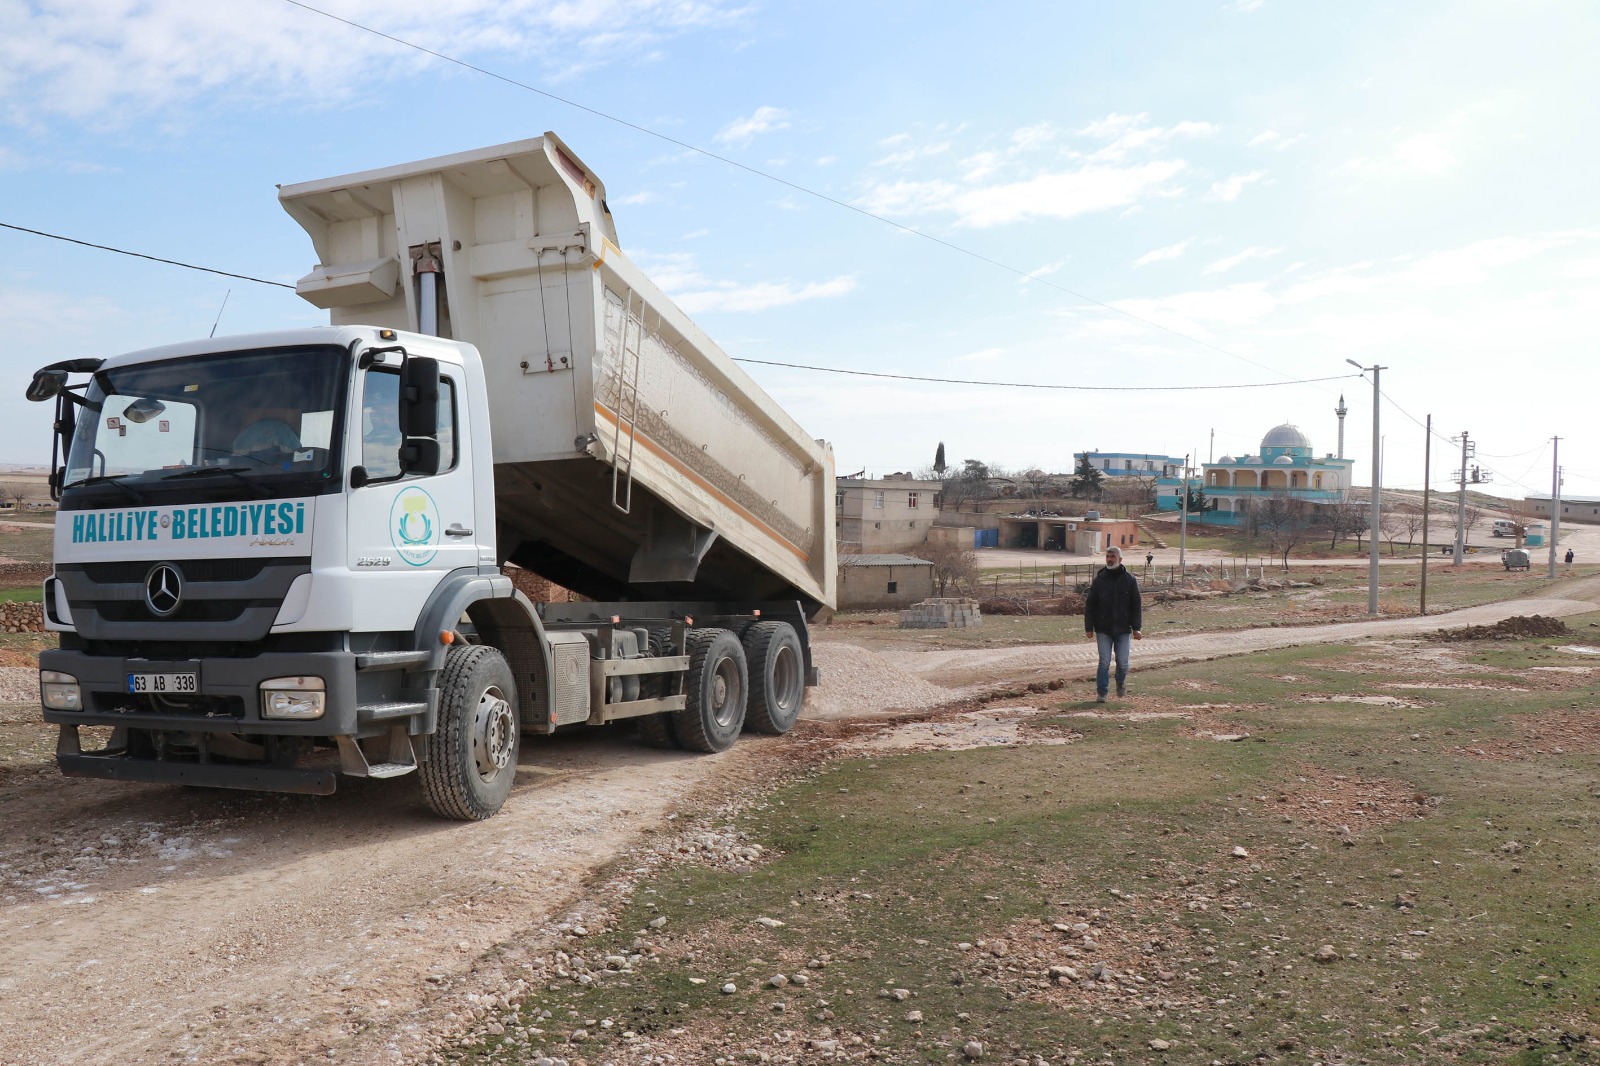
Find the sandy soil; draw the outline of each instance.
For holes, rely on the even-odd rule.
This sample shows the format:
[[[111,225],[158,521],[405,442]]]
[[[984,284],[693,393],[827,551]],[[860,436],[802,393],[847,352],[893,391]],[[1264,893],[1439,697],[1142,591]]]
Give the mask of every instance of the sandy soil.
[[[290,797],[63,779],[51,769],[0,771],[0,1035],[0,1060],[9,1063],[385,1063],[418,1061],[505,991],[509,961],[562,937],[557,924],[597,902],[584,895],[676,831],[678,811],[710,809],[816,759],[833,744],[859,751],[879,725],[906,732],[871,742],[876,751],[1018,742],[1021,713],[1015,705],[980,707],[929,725],[928,709],[1002,685],[1084,679],[1092,667],[1093,645],[878,654],[829,638],[816,647],[824,677],[797,732],[785,738],[745,738],[728,754],[707,756],[650,751],[619,729],[536,740],[525,746],[516,791],[501,814],[482,825],[442,822],[426,814],[410,781],[350,782],[333,797]],[[1485,624],[1513,614],[1563,615],[1595,609],[1600,579],[1569,583],[1559,597],[1488,605],[1444,616],[1150,639],[1137,646],[1135,663],[1205,658],[1297,644],[1408,635],[1445,625]]]

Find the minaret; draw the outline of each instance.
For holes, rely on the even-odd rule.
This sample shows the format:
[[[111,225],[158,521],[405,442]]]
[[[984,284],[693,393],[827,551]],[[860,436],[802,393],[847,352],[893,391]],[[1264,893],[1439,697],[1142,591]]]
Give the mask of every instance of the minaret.
[[[1337,458],[1344,459],[1344,425],[1347,409],[1344,398],[1341,393],[1338,405],[1335,410],[1338,420],[1338,443]]]

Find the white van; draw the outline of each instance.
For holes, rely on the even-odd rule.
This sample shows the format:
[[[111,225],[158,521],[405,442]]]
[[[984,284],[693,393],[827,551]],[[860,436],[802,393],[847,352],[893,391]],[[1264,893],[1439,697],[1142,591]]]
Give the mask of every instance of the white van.
[[[1511,520],[1505,519],[1499,519],[1493,521],[1492,530],[1492,536],[1497,537],[1515,537],[1517,530],[1517,523]]]

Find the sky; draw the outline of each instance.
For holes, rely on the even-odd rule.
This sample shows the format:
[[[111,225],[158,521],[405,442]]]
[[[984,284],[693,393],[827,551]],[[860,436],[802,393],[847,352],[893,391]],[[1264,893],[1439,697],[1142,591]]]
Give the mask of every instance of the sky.
[[[1466,432],[1490,492],[1517,497],[1551,492],[1556,437],[1565,495],[1600,496],[1597,342],[1600,268],[1600,8],[1590,0],[1292,3],[1287,0],[1151,0],[1147,3],[761,0],[0,0],[0,222],[290,285],[316,265],[308,237],[277,205],[275,187],[556,132],[605,183],[622,248],[736,359],[808,432],[832,443],[839,473],[924,470],[942,441],[952,466],[970,458],[1007,471],[1066,471],[1082,449],[1210,458],[1254,452],[1269,428],[1293,422],[1323,455],[1337,450],[1339,396],[1358,485],[1372,479],[1373,380],[1345,362],[1382,366],[1378,415],[1384,485],[1423,487],[1427,416],[1432,416],[1431,485],[1451,490]],[[50,410],[21,399],[32,370],[60,359],[122,352],[206,335],[320,324],[326,316],[291,292],[0,228],[0,462],[48,463]]]

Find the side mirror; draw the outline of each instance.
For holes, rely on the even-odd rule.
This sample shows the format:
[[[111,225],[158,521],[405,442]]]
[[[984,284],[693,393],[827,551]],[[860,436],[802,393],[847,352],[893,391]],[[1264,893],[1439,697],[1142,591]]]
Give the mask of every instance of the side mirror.
[[[408,438],[436,438],[438,433],[439,377],[439,364],[437,359],[423,357],[411,357],[406,359],[401,371],[400,394],[400,425],[403,435]]]
[[[407,473],[414,473],[430,476],[438,473],[441,465],[441,448],[437,439],[432,437],[418,437],[407,439],[401,450],[401,462],[403,470]]]
[[[135,400],[126,407],[123,412],[123,417],[134,424],[142,424],[163,413],[166,409],[163,403],[153,398],[142,397]]]
[[[36,372],[25,393],[27,400],[34,402],[42,402],[56,396],[65,386],[68,376],[66,370],[44,369]]]

